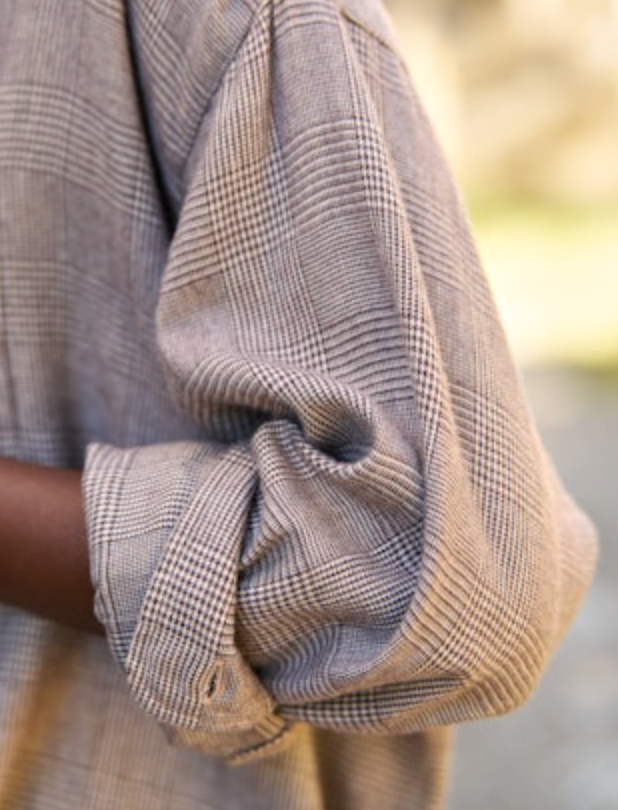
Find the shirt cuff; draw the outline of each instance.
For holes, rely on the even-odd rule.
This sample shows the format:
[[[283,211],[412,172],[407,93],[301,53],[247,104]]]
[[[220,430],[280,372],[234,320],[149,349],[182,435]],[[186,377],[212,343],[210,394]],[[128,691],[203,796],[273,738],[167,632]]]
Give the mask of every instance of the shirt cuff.
[[[238,506],[252,499],[254,473],[245,448],[206,448],[189,442],[134,449],[121,449],[107,445],[89,446],[84,475],[84,495],[97,616],[105,627],[112,653],[126,674],[134,699],[162,726],[171,743],[240,762],[268,755],[290,738],[290,725],[276,713],[274,702],[237,650],[233,639],[238,562],[244,526],[234,524],[245,511]],[[215,468],[217,477],[225,470],[227,486],[204,486],[204,481]]]

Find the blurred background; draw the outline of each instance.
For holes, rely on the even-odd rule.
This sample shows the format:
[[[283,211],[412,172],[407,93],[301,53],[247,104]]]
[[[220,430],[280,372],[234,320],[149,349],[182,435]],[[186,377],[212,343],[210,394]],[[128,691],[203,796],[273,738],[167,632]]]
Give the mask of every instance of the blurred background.
[[[506,718],[460,730],[449,810],[618,810],[618,326],[618,0],[384,0],[393,17],[410,69],[467,201],[481,251],[541,433],[571,493],[597,523],[602,547],[598,573],[586,605],[535,696],[523,710]]]

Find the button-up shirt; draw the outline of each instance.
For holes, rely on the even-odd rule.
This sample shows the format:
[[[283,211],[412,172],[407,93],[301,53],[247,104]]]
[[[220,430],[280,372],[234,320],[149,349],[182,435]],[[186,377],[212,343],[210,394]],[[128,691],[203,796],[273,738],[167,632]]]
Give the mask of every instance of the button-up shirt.
[[[512,710],[529,695],[582,598],[594,558],[594,532],[565,494],[536,436],[456,191],[397,50],[390,24],[377,0],[3,0],[0,30],[0,453],[47,464],[84,466],[84,496],[97,615],[106,628],[107,641],[82,636],[13,609],[0,608],[0,807],[10,810],[324,810],[428,810],[442,805],[451,725]]]

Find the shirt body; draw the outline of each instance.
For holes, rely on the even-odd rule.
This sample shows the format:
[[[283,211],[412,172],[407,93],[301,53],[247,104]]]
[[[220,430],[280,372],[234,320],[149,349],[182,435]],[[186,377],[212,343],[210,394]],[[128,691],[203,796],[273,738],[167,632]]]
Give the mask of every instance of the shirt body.
[[[534,433],[456,193],[401,62],[386,17],[374,0],[231,0],[6,0],[0,34],[0,453],[48,465],[85,467],[85,501],[98,615],[107,629],[107,643],[0,606],[0,809],[107,808],[345,810],[429,810],[442,805],[451,724],[512,709],[528,693],[582,598],[594,554],[591,528],[561,490]]]

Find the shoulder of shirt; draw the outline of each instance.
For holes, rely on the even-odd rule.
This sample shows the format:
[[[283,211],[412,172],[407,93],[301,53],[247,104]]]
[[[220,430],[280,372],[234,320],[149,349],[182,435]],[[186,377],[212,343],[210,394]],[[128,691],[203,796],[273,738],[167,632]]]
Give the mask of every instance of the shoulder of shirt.
[[[179,206],[184,195],[190,154],[205,120],[205,116],[238,53],[254,34],[257,42],[266,22],[273,21],[268,33],[275,41],[293,28],[301,33],[308,26],[330,23],[334,26],[354,26],[396,51],[396,40],[389,17],[380,0],[225,0],[123,0],[126,6],[139,76],[139,84],[151,129],[151,135],[157,151],[173,207]],[[299,55],[298,70],[302,70],[303,60]]]

